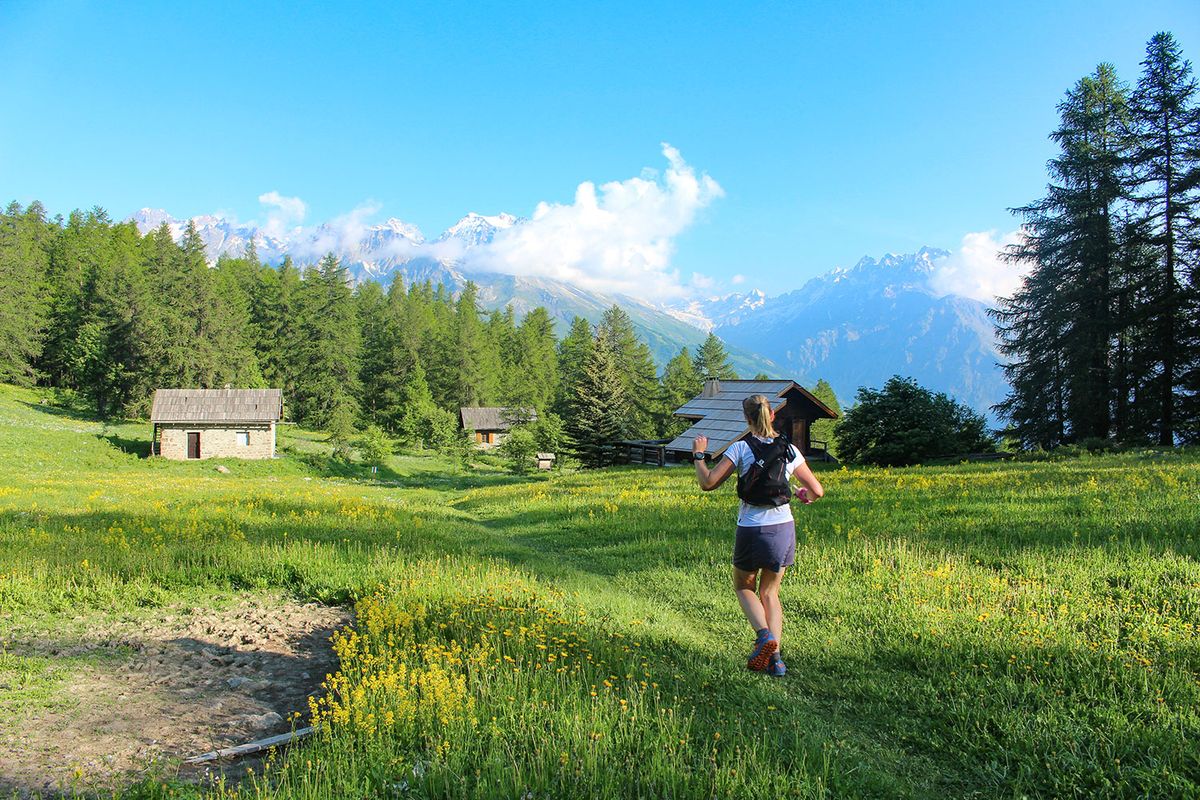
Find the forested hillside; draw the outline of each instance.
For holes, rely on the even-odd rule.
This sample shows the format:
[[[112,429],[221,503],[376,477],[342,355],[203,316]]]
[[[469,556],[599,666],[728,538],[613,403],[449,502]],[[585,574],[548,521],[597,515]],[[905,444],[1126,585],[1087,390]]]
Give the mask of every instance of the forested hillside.
[[[573,439],[667,436],[677,432],[681,423],[669,414],[698,391],[704,375],[733,377],[724,346],[713,335],[693,354],[684,348],[659,372],[646,342],[638,337],[629,314],[613,305],[595,326],[578,316],[560,343],[550,313],[538,306],[519,318],[510,308],[483,314],[472,282],[455,295],[441,285],[363,282],[353,287],[344,265],[332,254],[303,271],[287,260],[276,269],[260,261],[251,242],[239,258],[222,257],[210,268],[197,229],[190,224],[178,245],[166,224],[142,236],[133,222],[115,223],[100,209],[51,220],[37,202],[23,208],[14,202],[0,216],[0,380],[73,391],[102,417],[145,415],[154,389],[162,387],[277,387],[283,389],[289,419],[343,434],[365,425],[376,425],[397,438],[439,442],[453,440],[458,407],[499,404],[536,410],[551,428],[573,434]]]

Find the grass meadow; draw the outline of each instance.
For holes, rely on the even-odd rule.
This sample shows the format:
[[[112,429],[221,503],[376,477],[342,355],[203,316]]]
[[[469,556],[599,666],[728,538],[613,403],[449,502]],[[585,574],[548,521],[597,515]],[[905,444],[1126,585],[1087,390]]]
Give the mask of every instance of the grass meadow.
[[[237,785],[189,786],[168,779],[146,781],[117,792],[123,797],[352,798],[445,797],[549,798],[966,797],[1198,797],[1200,782],[1200,454],[1147,452],[1058,461],[822,471],[827,498],[797,509],[797,561],[784,582],[786,679],[748,673],[743,665],[752,637],[728,585],[736,497],[731,486],[702,495],[687,468],[625,468],[518,478],[485,468],[465,470],[419,454],[398,456],[378,474],[328,461],[319,435],[285,431],[286,456],[270,462],[183,463],[143,458],[149,424],[107,425],[45,402],[39,392],[0,386],[0,638],[70,637],[117,615],[147,615],[172,604],[202,605],[236,593],[278,593],[356,608],[356,622],[334,638],[341,666],[296,724],[317,723],[318,733]],[[13,654],[0,645],[0,711],[54,701],[55,679],[71,664]]]

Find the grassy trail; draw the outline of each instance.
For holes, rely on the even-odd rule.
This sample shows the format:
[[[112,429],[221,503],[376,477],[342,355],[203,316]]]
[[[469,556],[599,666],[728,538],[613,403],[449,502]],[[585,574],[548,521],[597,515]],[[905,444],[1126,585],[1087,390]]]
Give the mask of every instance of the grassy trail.
[[[331,679],[329,702],[312,709],[323,733],[245,785],[202,791],[248,797],[752,797],[1190,797],[1200,787],[1200,457],[1152,452],[1052,462],[824,472],[828,499],[797,510],[797,563],[784,582],[786,679],[772,680],[743,670],[750,635],[728,587],[733,491],[700,494],[688,471],[631,468],[523,479],[487,472],[461,473],[430,457],[399,456],[378,476],[328,462],[318,436],[286,433],[287,457],[268,463],[227,463],[232,474],[218,475],[211,464],[170,463],[136,457],[146,426],[110,426],[39,404],[36,393],[4,388],[0,402],[0,638],[60,637],[118,615],[152,614],[164,606],[274,590],[327,603],[358,604],[358,623],[336,642],[343,669]],[[0,677],[19,668],[50,697],[49,665],[0,656]],[[128,789],[130,797],[200,789],[149,782]],[[24,701],[0,687],[0,707]]]

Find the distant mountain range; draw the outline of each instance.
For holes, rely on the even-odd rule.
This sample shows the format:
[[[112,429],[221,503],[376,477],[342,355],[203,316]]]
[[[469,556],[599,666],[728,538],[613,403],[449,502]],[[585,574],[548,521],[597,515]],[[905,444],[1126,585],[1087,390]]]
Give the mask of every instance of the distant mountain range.
[[[499,232],[525,222],[509,214],[489,216],[471,213],[430,242],[417,227],[394,218],[373,226],[344,221],[291,230],[265,229],[211,215],[193,218],[210,258],[241,255],[253,239],[260,259],[276,265],[289,253],[298,265],[314,263],[329,251],[338,254],[356,281],[375,279],[388,284],[398,276],[408,284],[429,280],[459,290],[469,279],[479,285],[481,305],[490,310],[512,306],[518,316],[541,305],[558,321],[561,336],[576,314],[594,322],[614,303],[626,310],[661,366],[684,346],[694,350],[711,330],[726,342],[735,368],[744,377],[759,373],[795,379],[809,387],[822,377],[830,382],[844,405],[850,405],[859,386],[879,387],[891,374],[909,375],[928,388],[947,393],[986,414],[1007,392],[987,307],[974,299],[936,292],[931,279],[948,252],[924,247],[914,254],[864,258],[850,269],[837,269],[809,281],[800,289],[770,298],[759,289],[664,307],[624,295],[604,295],[549,278],[484,272],[469,267],[468,251],[489,244]],[[143,209],[131,217],[144,233],[166,223],[176,239],[181,238],[187,224],[159,210]]]
[[[681,318],[709,328],[730,345],[755,351],[781,365],[787,374],[810,386],[820,377],[828,380],[844,405],[850,405],[859,386],[879,387],[893,374],[913,377],[926,388],[945,392],[990,417],[990,407],[1004,398],[1008,387],[1000,368],[994,329],[983,302],[957,295],[944,295],[932,288],[932,279],[947,251],[923,248],[914,254],[864,258],[850,269],[836,269],[807,282],[801,288],[773,298],[756,291],[692,303],[674,312]]]

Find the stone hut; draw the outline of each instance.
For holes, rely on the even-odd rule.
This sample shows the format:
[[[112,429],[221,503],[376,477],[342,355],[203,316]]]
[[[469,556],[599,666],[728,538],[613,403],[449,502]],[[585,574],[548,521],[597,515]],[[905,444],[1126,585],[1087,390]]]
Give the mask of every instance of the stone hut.
[[[184,460],[220,457],[257,459],[275,457],[276,423],[282,418],[282,393],[280,389],[228,389],[159,389],[155,392],[151,413],[153,427],[151,453],[168,458]]]

